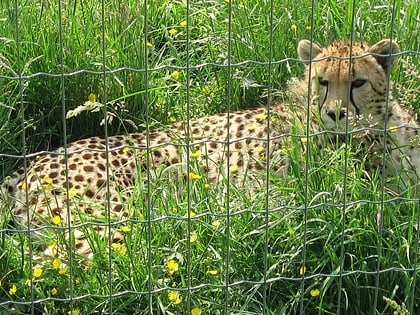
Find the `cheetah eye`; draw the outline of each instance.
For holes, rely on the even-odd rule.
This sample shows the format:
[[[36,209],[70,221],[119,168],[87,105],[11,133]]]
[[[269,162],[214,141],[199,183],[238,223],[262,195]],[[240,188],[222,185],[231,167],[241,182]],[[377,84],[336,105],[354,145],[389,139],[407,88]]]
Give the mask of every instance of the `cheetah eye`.
[[[321,78],[323,77],[318,77],[318,82],[320,86],[328,86],[328,82],[329,84],[328,80]]]
[[[354,88],[358,88],[364,85],[367,81],[366,79],[358,79],[356,80],[351,82],[351,87]]]

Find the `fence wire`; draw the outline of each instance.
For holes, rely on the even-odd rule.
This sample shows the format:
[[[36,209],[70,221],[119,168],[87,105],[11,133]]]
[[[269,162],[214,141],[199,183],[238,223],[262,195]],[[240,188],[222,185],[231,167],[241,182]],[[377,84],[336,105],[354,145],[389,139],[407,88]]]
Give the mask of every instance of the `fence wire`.
[[[405,186],[405,193],[386,188],[389,182],[378,173],[368,174],[363,168],[363,159],[351,153],[352,144],[347,141],[335,152],[315,144],[323,136],[349,137],[371,132],[406,128],[411,126],[365,127],[342,131],[312,130],[310,84],[306,99],[305,118],[300,125],[280,134],[270,135],[281,117],[276,111],[279,100],[292,110],[297,101],[281,92],[287,79],[302,72],[304,62],[286,50],[288,45],[297,46],[299,35],[329,44],[322,36],[345,37],[356,43],[368,29],[360,21],[366,6],[356,1],[338,1],[329,5],[316,2],[280,4],[272,0],[254,4],[247,1],[172,1],[136,3],[132,1],[43,1],[38,4],[16,1],[1,4],[1,23],[13,23],[14,33],[3,35],[0,65],[3,91],[0,108],[12,127],[0,128],[0,158],[3,181],[8,181],[13,170],[20,166],[26,176],[22,185],[29,188],[32,163],[45,160],[62,161],[65,183],[56,183],[49,176],[37,179],[43,188],[34,201],[29,189],[18,187],[25,195],[23,205],[2,201],[0,272],[0,314],[391,314],[419,314],[419,198]],[[274,178],[272,165],[279,162],[275,154],[264,156],[259,179],[248,177],[246,168],[242,182],[238,172],[233,148],[243,143],[261,143],[269,154],[279,141],[286,145],[278,150],[289,158],[290,173],[283,178]],[[410,42],[410,37],[404,37],[398,19],[412,15],[417,26],[420,11],[415,2],[380,1],[370,9],[392,13],[385,22],[370,14],[369,21],[388,27],[367,34]],[[259,102],[266,111],[249,113],[263,115],[267,135],[237,136],[235,112],[243,106]],[[40,23],[54,13],[56,37],[49,39],[58,45],[31,41],[27,32],[28,10],[31,6]],[[87,155],[96,170],[105,164],[105,177],[98,186],[72,177],[74,157]],[[219,181],[208,181],[198,163],[200,149],[216,146],[224,153],[218,161],[206,160],[207,165],[220,162]],[[223,117],[215,112],[225,112],[226,139],[219,140],[205,134],[193,137],[195,132],[218,124],[211,119],[194,120],[198,117]],[[69,42],[74,33],[99,42],[99,53],[90,60],[91,51],[71,51]],[[415,44],[395,55],[413,61],[414,69],[420,57],[418,37]],[[115,172],[111,167],[118,158],[122,166],[126,154],[134,159],[133,174]],[[162,153],[173,148],[179,151],[179,161],[153,166]],[[51,104],[40,117],[30,106],[45,96]],[[129,32],[141,31],[119,51],[114,44]],[[36,62],[57,53],[57,64],[49,63],[50,68],[40,68]],[[43,203],[52,219],[43,218],[29,210]],[[27,209],[22,222],[15,224],[16,208]],[[79,161],[80,177],[88,178],[89,168]],[[41,45],[42,56],[30,56],[30,47]],[[135,124],[140,130],[124,138],[112,135],[126,133]],[[89,248],[87,255],[81,255],[80,234]],[[93,140],[77,143],[80,135],[101,136]],[[72,203],[75,186],[83,203]],[[406,92],[419,91],[415,77]],[[250,27],[252,22],[262,20],[267,28]],[[264,41],[253,46],[248,40],[261,36]],[[306,6],[308,15],[297,16],[301,5]],[[218,39],[225,44],[219,52],[205,51],[218,48]],[[332,26],[350,31],[335,35]],[[89,59],[90,68],[79,68],[85,58]],[[297,23],[307,23],[301,33],[297,33]],[[90,194],[108,198],[84,200]],[[62,209],[53,208],[63,195]],[[77,25],[79,15],[85,19],[85,26]],[[69,59],[78,55],[78,61],[70,66]],[[256,128],[243,121],[242,129]],[[400,86],[404,75],[395,73]],[[185,133],[177,136],[180,126],[185,127]],[[223,32],[213,23],[224,23]],[[418,111],[419,101],[409,105]],[[79,120],[72,123],[69,111]],[[126,47],[136,47],[126,56]],[[212,38],[201,47],[206,35]],[[59,49],[50,52],[48,45]],[[324,24],[316,20],[324,16]]]

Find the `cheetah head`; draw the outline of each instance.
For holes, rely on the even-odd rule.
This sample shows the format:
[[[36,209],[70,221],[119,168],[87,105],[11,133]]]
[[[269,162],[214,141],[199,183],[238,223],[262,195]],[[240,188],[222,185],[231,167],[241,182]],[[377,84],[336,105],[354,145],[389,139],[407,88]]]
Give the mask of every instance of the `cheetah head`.
[[[387,106],[390,86],[387,82],[390,71],[397,59],[394,54],[399,52],[399,46],[394,42],[388,39],[384,39],[371,47],[362,42],[337,41],[324,48],[307,40],[300,41],[298,47],[299,58],[307,62],[306,80],[311,83],[311,91],[313,99],[319,110],[320,116],[326,128],[332,130],[343,130],[361,127],[375,127],[382,124],[386,120]]]

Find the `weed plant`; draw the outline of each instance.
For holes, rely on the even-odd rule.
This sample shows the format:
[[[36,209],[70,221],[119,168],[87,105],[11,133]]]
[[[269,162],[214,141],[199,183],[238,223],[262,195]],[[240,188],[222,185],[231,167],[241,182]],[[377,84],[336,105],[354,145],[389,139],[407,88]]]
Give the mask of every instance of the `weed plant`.
[[[132,214],[122,222],[108,224],[121,233],[123,242],[112,244],[95,233],[95,223],[89,222],[82,226],[96,255],[91,259],[79,257],[69,242],[67,256],[42,259],[37,256],[46,244],[54,249],[53,236],[64,236],[64,230],[48,227],[45,239],[32,238],[29,231],[8,225],[8,213],[3,211],[0,230],[0,314],[309,314],[389,314],[402,304],[412,314],[419,314],[419,202],[408,191],[401,195],[390,189],[384,191],[379,175],[364,172],[363,157],[351,154],[345,146],[319,152],[314,138],[305,138],[305,126],[296,124],[295,128],[300,137],[290,137],[290,145],[285,148],[291,162],[289,175],[280,179],[271,178],[270,184],[256,192],[237,188],[226,179],[212,186],[190,160],[195,176],[184,179],[175,176],[177,166],[140,173],[127,206]],[[267,106],[279,96],[289,78],[302,75],[303,65],[295,59],[298,40],[308,38],[324,45],[334,40],[350,38],[374,43],[383,38],[395,38],[405,52],[392,74],[395,94],[408,109],[419,111],[419,14],[417,1],[319,1],[315,2],[226,0],[203,1],[160,1],[12,1],[0,2],[0,179],[11,173],[23,160],[8,156],[56,148],[69,141],[89,136],[123,133],[160,124],[255,106]],[[95,112],[80,106],[88,101],[98,104],[99,111]],[[66,120],[66,113],[75,109],[78,114]]]

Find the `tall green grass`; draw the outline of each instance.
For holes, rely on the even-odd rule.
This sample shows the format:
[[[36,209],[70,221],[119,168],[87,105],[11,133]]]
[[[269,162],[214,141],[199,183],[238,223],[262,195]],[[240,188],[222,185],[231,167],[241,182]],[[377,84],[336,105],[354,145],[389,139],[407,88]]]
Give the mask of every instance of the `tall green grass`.
[[[123,247],[111,248],[87,226],[92,247],[99,249],[97,256],[79,265],[81,257],[69,256],[59,264],[51,260],[39,262],[27,259],[28,239],[25,232],[0,231],[0,311],[5,314],[67,314],[72,310],[80,313],[147,314],[190,314],[193,307],[205,314],[390,314],[392,308],[382,300],[383,295],[407,306],[414,315],[419,307],[418,273],[411,270],[418,265],[418,204],[382,192],[378,176],[365,174],[359,157],[348,155],[344,149],[319,152],[315,146],[310,149],[307,171],[299,139],[291,139],[288,154],[292,163],[290,175],[255,193],[230,187],[228,196],[225,184],[207,187],[205,177],[173,187],[167,185],[172,169],[159,169],[148,184],[139,178],[128,205],[133,211],[132,219],[117,226],[124,238]],[[281,2],[236,0],[192,1],[188,9],[182,1],[149,2],[147,6],[134,0],[112,1],[77,1],[62,2],[60,12],[57,2],[47,0],[36,2],[3,1],[0,5],[0,43],[0,154],[15,154],[55,148],[63,144],[64,122],[68,141],[94,135],[122,133],[157,122],[162,123],[248,107],[265,106],[277,90],[282,90],[290,77],[302,75],[303,65],[290,58],[295,58],[298,40],[311,37],[323,46],[334,40],[351,38],[374,43],[383,38],[394,37],[404,50],[420,51],[418,27],[420,10],[416,1],[375,1],[356,3],[345,1],[318,1],[312,9],[310,2],[285,1]],[[408,107],[418,110],[419,75],[412,69],[420,62],[418,54],[403,55],[393,74],[397,94]],[[104,113],[84,112],[72,119],[62,120],[66,112],[84,103],[92,92],[115,118],[110,124],[100,125]],[[22,161],[0,156],[1,178],[10,173]],[[33,247],[40,251],[47,241],[32,239]],[[179,305],[167,295],[178,289]],[[179,268],[171,274],[168,261],[175,261]],[[124,68],[106,76],[106,85],[102,71]],[[377,227],[378,214],[383,219],[383,230]],[[34,278],[35,269],[42,269],[42,275]]]

